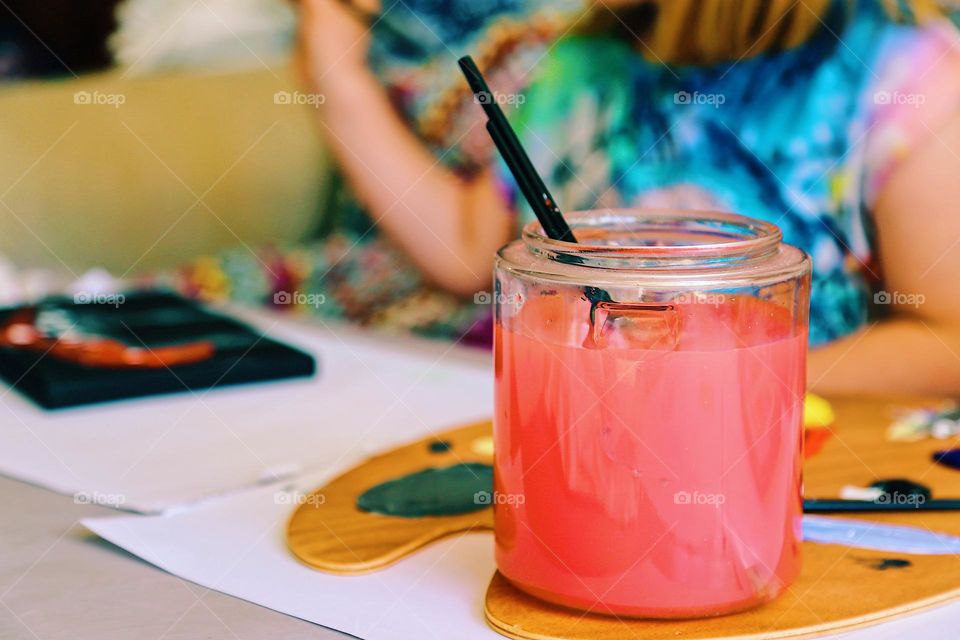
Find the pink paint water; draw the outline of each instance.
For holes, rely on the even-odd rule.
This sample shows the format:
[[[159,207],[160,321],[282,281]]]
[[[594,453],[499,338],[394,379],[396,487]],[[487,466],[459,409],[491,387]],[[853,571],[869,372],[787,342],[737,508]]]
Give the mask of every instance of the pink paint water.
[[[728,298],[715,304],[689,303],[659,309],[598,311],[599,332],[588,327],[589,302],[545,295],[527,300],[516,315],[507,314],[496,330],[495,490],[496,556],[499,570],[517,586],[537,596],[577,609],[636,616],[685,617],[713,615],[746,608],[773,599],[797,576],[800,563],[802,401],[805,381],[806,331],[794,325],[787,310],[750,297]]]

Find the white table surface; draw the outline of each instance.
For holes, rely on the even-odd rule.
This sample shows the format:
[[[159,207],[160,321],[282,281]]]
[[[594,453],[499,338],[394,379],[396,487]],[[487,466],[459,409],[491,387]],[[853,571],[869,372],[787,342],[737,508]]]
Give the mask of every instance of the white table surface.
[[[299,321],[287,315],[247,312],[242,313],[256,330],[287,342],[316,356],[319,373],[312,377],[186,392],[46,412],[7,387],[0,387],[0,473],[96,503],[138,512],[161,512],[363,458],[372,451],[405,441],[412,431],[442,429],[491,416],[493,380],[489,353],[441,342],[368,335],[345,327]]]

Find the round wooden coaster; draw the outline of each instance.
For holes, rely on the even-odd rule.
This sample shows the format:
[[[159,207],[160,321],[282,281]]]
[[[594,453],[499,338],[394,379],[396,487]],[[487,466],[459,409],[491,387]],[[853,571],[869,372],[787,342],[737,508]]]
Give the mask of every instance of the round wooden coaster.
[[[328,572],[347,574],[363,573],[379,569],[405,556],[428,543],[454,533],[477,530],[490,530],[493,526],[492,508],[452,516],[407,518],[368,513],[357,508],[357,497],[375,485],[424,469],[466,462],[492,463],[492,448],[489,444],[492,429],[489,420],[439,434],[379,455],[352,469],[304,498],[287,525],[287,545],[303,563]],[[429,446],[440,441],[445,443],[441,452]]]
[[[803,572],[788,591],[767,605],[741,613],[713,618],[690,620],[643,620],[581,613],[541,601],[515,588],[498,571],[493,578],[486,594],[485,615],[490,626],[503,635],[520,640],[610,640],[633,639],[656,640],[736,638],[765,639],[806,637],[863,626],[907,614],[960,597],[960,561],[955,557],[933,556],[895,556],[910,560],[911,566],[893,568],[888,561],[892,554],[805,542]]]

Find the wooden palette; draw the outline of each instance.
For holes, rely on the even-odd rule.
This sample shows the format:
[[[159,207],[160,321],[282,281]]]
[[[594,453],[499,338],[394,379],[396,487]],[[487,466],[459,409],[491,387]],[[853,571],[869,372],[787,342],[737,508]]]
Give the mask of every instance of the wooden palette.
[[[491,508],[453,516],[410,518],[385,516],[361,511],[356,506],[357,497],[368,489],[383,482],[431,467],[444,466],[465,462],[478,462],[492,464],[492,448],[484,446],[492,436],[492,426],[488,420],[440,434],[374,457],[335,479],[306,498],[287,524],[287,545],[301,561],[317,569],[342,574],[359,574],[382,568],[431,542],[451,534],[476,530],[493,530],[493,514]],[[439,440],[450,443],[446,452],[432,452],[429,445]]]
[[[485,616],[492,628],[506,636],[523,640],[572,639],[620,639],[795,638],[845,630],[886,620],[960,598],[960,556],[899,555],[840,546],[803,543],[804,563],[800,578],[774,602],[746,612],[709,619],[666,621],[630,619],[582,613],[546,603],[522,593],[496,572],[486,594]],[[308,500],[296,510],[288,526],[288,543],[294,554],[310,566],[335,573],[361,573],[386,566],[429,542],[454,533],[492,529],[492,509],[446,517],[402,518],[363,513],[355,507],[357,496],[375,484],[428,467],[467,462],[492,462],[490,454],[476,452],[472,445],[490,435],[490,423],[484,422],[449,431],[376,457],[331,482],[317,492],[326,498],[319,509]],[[836,417],[835,435],[824,443],[822,451],[805,463],[805,490],[808,497],[836,497],[844,484],[865,486],[879,478],[906,477],[934,487],[934,497],[960,497],[960,472],[931,463],[931,452],[960,446],[960,439],[906,443],[885,441],[884,430],[899,411],[931,404],[917,400],[889,401],[833,400]],[[850,518],[913,526],[960,536],[960,516],[957,512],[869,513]],[[451,442],[450,451],[440,454],[430,452],[429,443],[438,439]],[[910,566],[884,566],[883,559],[909,559]]]

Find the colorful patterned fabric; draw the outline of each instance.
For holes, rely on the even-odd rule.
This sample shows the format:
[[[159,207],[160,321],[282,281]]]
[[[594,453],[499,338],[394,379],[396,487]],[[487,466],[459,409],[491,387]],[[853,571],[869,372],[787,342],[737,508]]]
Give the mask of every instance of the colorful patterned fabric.
[[[649,60],[623,40],[600,37],[575,37],[562,40],[541,63],[542,76],[528,91],[516,123],[526,147],[557,198],[568,210],[612,206],[675,207],[732,211],[779,224],[785,240],[811,254],[814,266],[811,311],[811,343],[817,345],[847,335],[867,321],[872,288],[881,278],[875,259],[870,209],[895,163],[952,115],[960,112],[960,39],[955,28],[946,22],[923,28],[894,24],[876,2],[859,2],[851,19],[843,2],[824,17],[826,26],[801,48],[708,67],[670,66]],[[533,218],[524,204],[520,203],[524,221]],[[514,184],[504,170],[504,183]]]
[[[467,172],[490,162],[492,146],[484,128],[478,125],[480,112],[454,61],[462,55],[471,54],[494,88],[504,95],[513,95],[525,88],[547,48],[574,25],[582,15],[584,0],[407,0],[392,5],[374,28],[370,56],[371,67],[387,88],[395,103],[417,133],[430,145],[445,164]],[[507,112],[515,105],[503,104]]]
[[[467,174],[490,161],[490,145],[482,126],[466,133],[482,116],[457,74],[455,57],[470,51],[498,89],[511,94],[536,75],[512,121],[559,201],[569,210],[609,205],[724,209],[775,222],[783,229],[785,240],[807,251],[814,259],[810,341],[816,345],[848,334],[867,321],[871,286],[879,281],[869,211],[896,162],[960,107],[960,49],[955,28],[944,23],[922,28],[894,24],[873,0],[860,0],[854,16],[842,15],[846,2],[825,17],[826,28],[798,49],[709,67],[668,66],[647,60],[625,41],[599,36],[562,37],[576,20],[578,3],[523,0],[409,0],[392,8],[375,29],[370,63],[413,128],[448,166]],[[406,331],[489,344],[489,306],[457,299],[428,287],[407,259],[376,233],[370,220],[343,191],[326,218],[327,234],[312,245],[286,251],[238,249],[218,257],[201,259],[167,281],[196,295],[296,307],[321,317],[338,318],[385,330]],[[512,179],[502,170],[505,192],[516,194]],[[531,218],[524,204],[517,203],[521,222]],[[398,39],[397,31],[420,36]]]

